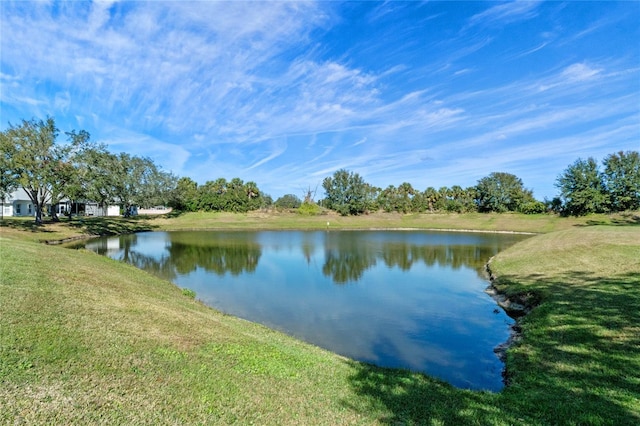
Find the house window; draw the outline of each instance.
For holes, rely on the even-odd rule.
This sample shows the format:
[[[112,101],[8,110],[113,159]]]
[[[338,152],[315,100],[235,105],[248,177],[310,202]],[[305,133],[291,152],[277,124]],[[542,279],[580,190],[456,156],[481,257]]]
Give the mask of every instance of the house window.
[[[28,214],[31,214],[32,212],[32,206],[30,203],[28,206]]]
[[[16,204],[16,214],[19,215],[21,214],[21,204],[17,203],[19,204]]]

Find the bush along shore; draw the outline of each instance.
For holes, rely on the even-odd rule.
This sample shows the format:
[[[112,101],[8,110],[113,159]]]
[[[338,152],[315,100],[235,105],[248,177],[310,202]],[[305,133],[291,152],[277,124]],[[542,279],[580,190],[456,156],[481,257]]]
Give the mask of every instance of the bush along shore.
[[[172,217],[95,219],[33,227],[21,221],[3,220],[0,225],[0,424],[302,424],[563,425],[631,425],[640,424],[640,309],[640,229],[634,216],[594,216],[578,219],[545,217],[444,215],[381,216],[331,219],[334,229],[411,228],[447,228],[535,232],[535,227],[546,232],[520,242],[495,256],[488,265],[494,287],[508,310],[521,306],[526,314],[517,318],[518,336],[504,352],[508,385],[499,393],[460,390],[438,380],[405,370],[385,369],[349,360],[269,329],[211,310],[175,286],[128,265],[86,252],[38,243],[44,240],[72,238],[79,235],[194,228],[241,229],[324,229],[326,217],[316,223],[313,217],[202,214]]]

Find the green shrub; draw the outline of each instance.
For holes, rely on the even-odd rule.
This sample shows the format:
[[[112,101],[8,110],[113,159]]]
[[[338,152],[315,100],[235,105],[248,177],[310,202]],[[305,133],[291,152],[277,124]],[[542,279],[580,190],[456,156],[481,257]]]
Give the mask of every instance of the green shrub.
[[[182,294],[187,297],[192,298],[190,299],[195,299],[196,295],[196,292],[193,290],[185,288],[182,289]]]
[[[542,202],[535,200],[536,201],[531,201],[523,203],[519,208],[520,212],[526,214],[535,214],[546,213],[547,209],[546,205]]]
[[[322,208],[316,204],[315,203],[311,203],[305,202],[297,209],[297,212],[302,215],[313,216],[322,214]]]

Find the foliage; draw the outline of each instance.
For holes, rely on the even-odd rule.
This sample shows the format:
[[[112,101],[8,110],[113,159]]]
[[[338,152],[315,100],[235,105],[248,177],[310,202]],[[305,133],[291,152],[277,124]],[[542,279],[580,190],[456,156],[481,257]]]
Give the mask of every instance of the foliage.
[[[513,174],[501,172],[494,172],[478,181],[476,200],[479,212],[496,212],[519,211],[521,206],[525,203],[534,201],[531,190],[526,190],[523,186],[522,180]]]
[[[323,211],[321,207],[317,204],[313,202],[303,202],[297,210],[297,213],[301,215],[312,216],[318,215],[322,214]]]
[[[547,212],[547,206],[542,202],[535,200],[531,201],[528,201],[521,204],[519,208],[519,212],[526,214],[539,214]]]
[[[96,146],[83,151],[77,168],[81,183],[78,190],[73,193],[75,199],[84,199],[96,201],[103,206],[110,204],[118,204],[127,215],[131,206],[151,207],[157,205],[167,205],[175,192],[176,180],[175,176],[158,168],[151,159],[142,157],[132,156],[126,153],[114,154],[109,152],[102,146]]]
[[[196,295],[196,293],[194,290],[186,288],[183,288],[181,291],[183,296],[187,297],[191,299],[195,299]]]
[[[198,184],[189,177],[183,177],[177,180],[176,188],[172,191],[171,198],[169,202],[169,206],[180,211],[197,211],[198,207]]]
[[[608,156],[603,161],[604,168],[603,175],[603,182],[610,198],[610,207],[614,211],[636,210],[640,209],[640,155],[637,151],[619,152]]]
[[[476,200],[477,192],[476,187],[470,187],[465,189],[455,184],[449,191],[447,191],[448,196],[446,200],[446,211],[459,213],[472,212],[477,210]]]
[[[295,209],[300,207],[302,203],[299,197],[293,194],[287,194],[282,196],[275,201],[275,206],[279,208],[290,209]]]
[[[368,184],[364,180],[359,174],[342,169],[335,172],[333,176],[325,178],[322,185],[325,190],[326,197],[325,202],[326,206],[344,216],[351,215],[358,215],[366,212],[368,208],[373,205],[373,194],[376,191]]]
[[[261,203],[260,208],[265,209],[271,208],[272,207],[274,203],[271,195],[263,193],[260,198],[261,199]]]
[[[34,206],[36,223],[41,225],[44,206],[48,203],[56,203],[65,195],[67,188],[73,180],[74,170],[71,163],[74,152],[82,144],[88,141],[88,134],[84,132],[79,134],[72,133],[68,144],[64,145],[57,143],[57,139],[59,131],[53,118],[49,117],[44,121],[33,119],[29,121],[23,120],[21,124],[16,126],[10,124],[8,129],[2,132],[2,144],[10,148],[3,152],[2,168],[4,190],[13,189],[17,186],[23,188],[28,195]]]
[[[404,182],[398,187],[391,185],[380,192],[377,200],[380,208],[387,212],[414,213],[421,213],[427,211],[443,211],[460,213],[476,211],[475,197],[476,191],[475,187],[464,189],[460,186],[456,185],[451,188],[443,187],[438,190],[432,187],[427,188],[424,192],[414,189],[409,182]]]
[[[579,216],[591,213],[599,213],[607,211],[608,197],[596,160],[590,157],[587,160],[579,159],[571,165],[557,178],[556,185],[561,191],[560,197],[563,199],[563,213],[570,215]]]
[[[211,211],[246,212],[256,210],[262,206],[263,202],[261,193],[256,183],[252,181],[245,183],[239,178],[233,178],[230,182],[223,178],[220,178],[214,181],[207,181],[204,185],[197,187],[198,210]]]
[[[48,118],[44,121],[34,119],[30,121],[23,120],[20,126],[10,125],[8,129],[2,133],[3,154],[0,167],[3,177],[3,190],[7,191],[18,186],[23,188],[29,196],[35,207],[36,223],[42,223],[43,208],[48,204],[54,206],[64,199],[75,201],[94,201],[103,206],[107,204],[119,204],[127,212],[130,205],[148,206],[163,205],[168,202],[168,195],[175,185],[175,176],[160,170],[150,159],[137,157],[124,153],[117,155],[107,152],[104,146],[91,143],[89,134],[84,130],[67,132],[68,142],[64,144],[57,143],[58,131],[53,118]],[[56,220],[56,210],[52,208],[52,217]]]

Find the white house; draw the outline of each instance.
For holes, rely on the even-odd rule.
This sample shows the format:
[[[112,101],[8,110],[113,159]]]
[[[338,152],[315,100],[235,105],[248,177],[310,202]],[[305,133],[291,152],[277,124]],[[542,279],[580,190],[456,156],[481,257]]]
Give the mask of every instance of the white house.
[[[65,199],[53,207],[58,215],[69,214],[79,214],[89,216],[120,216],[120,208],[116,205],[111,205],[104,207],[95,202],[73,202],[67,199]],[[35,206],[24,189],[20,188],[7,196],[3,201],[1,199],[2,217],[6,217],[35,216]],[[51,213],[51,207],[50,200],[48,200],[44,209],[44,214]]]
[[[7,196],[2,202],[2,213],[3,217],[12,216],[35,216],[35,209],[33,204],[26,192],[21,188]]]

